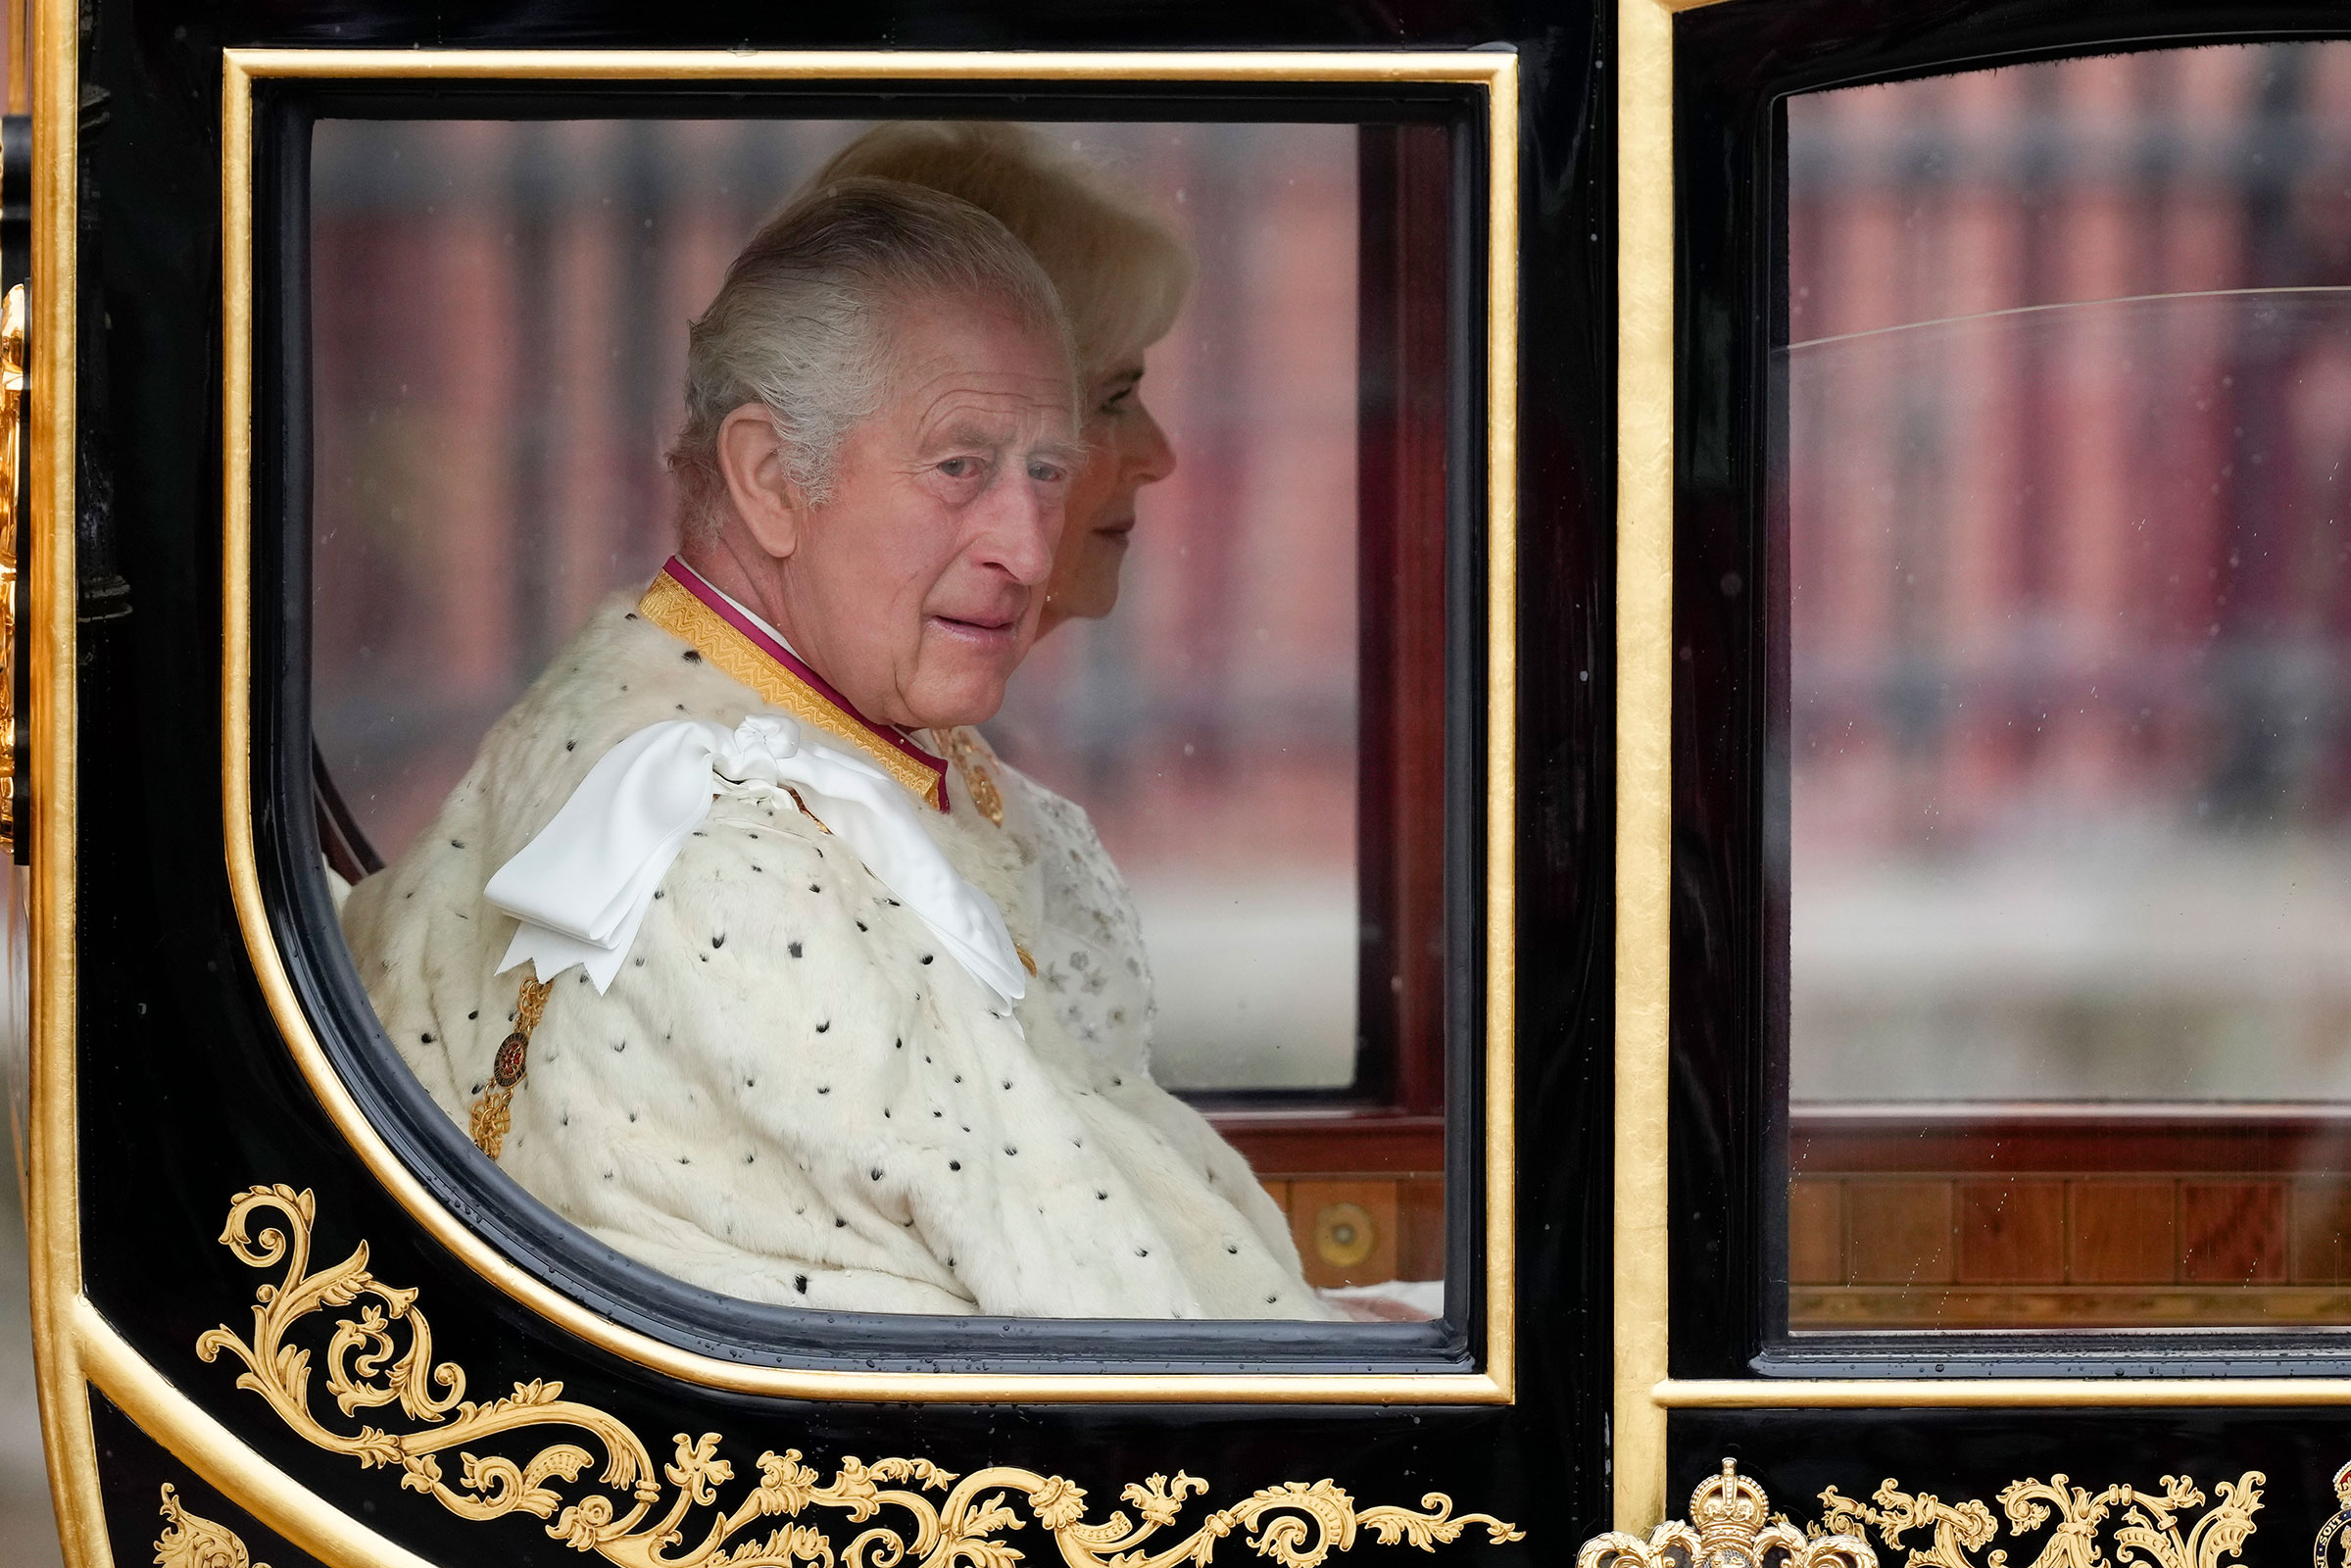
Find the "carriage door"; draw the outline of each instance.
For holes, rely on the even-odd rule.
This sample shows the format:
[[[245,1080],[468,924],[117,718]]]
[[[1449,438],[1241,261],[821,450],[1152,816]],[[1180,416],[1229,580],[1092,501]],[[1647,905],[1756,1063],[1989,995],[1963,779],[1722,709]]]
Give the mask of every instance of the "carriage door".
[[[1564,1560],[1608,1518],[1611,362],[1605,20],[1580,5],[1179,3],[440,7],[37,0],[24,43],[34,111],[24,625],[31,927],[30,1225],[44,1429],[69,1564],[951,1568],[1411,1560],[1493,1568]],[[759,1297],[575,1224],[406,1064],[434,1032],[387,1034],[340,923],[342,898],[418,843],[491,731],[601,603],[644,593],[677,538],[662,453],[681,417],[687,329],[749,236],[835,156],[895,122],[992,122],[1088,167],[1183,243],[1192,286],[1150,346],[1148,393],[1177,459],[1138,503],[1120,601],[1038,646],[985,735],[999,760],[1083,807],[1133,895],[1158,983],[1150,1070],[1249,1162],[1259,1233],[1330,1310],[1286,1321],[815,1309],[779,1269]],[[486,1010],[479,1104],[553,1049],[563,1001],[513,992],[514,1053]],[[663,1149],[660,1177],[692,1195],[738,1181],[763,1151]],[[1036,987],[1084,1004],[1105,981],[1071,945],[1025,954]],[[826,1064],[913,1047],[825,1017],[804,1044]],[[714,933],[700,962],[793,964],[803,945]]]
[[[2291,6],[2133,8],[1737,1],[1676,11],[1634,0],[1621,11],[1621,746],[1617,1512],[1628,1530],[1669,1515],[1729,1529],[1731,1491],[1690,1492],[1732,1460],[1791,1522],[1915,1565],[2160,1563],[2333,1560],[2351,1436],[2351,44]]]

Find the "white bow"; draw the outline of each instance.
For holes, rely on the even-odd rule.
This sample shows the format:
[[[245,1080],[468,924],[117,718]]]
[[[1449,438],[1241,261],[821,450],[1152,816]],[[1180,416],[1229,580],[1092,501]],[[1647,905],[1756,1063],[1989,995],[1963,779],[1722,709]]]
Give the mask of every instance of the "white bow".
[[[607,751],[545,828],[488,881],[487,902],[521,921],[498,972],[531,960],[541,982],[580,963],[601,994],[618,972],[663,876],[719,793],[770,794],[788,786],[968,971],[1008,1002],[1022,997],[1025,983],[1012,939],[994,901],[960,877],[926,832],[903,787],[867,760],[809,739],[797,720],[762,712],[747,718],[731,732],[715,721],[685,719],[659,722],[636,732]]]

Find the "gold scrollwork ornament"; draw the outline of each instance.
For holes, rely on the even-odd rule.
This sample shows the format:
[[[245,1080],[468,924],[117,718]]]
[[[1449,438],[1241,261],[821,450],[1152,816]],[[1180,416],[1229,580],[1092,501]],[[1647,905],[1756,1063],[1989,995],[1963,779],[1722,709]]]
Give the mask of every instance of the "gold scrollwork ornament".
[[[2120,1509],[2112,1534],[2116,1568],[2218,1568],[2224,1558],[2234,1558],[2254,1530],[2265,1474],[2247,1470],[2236,1482],[2216,1485],[2217,1501],[2207,1510],[2204,1492],[2188,1476],[2164,1476],[2156,1493],[2118,1483],[2098,1491],[2073,1486],[2064,1473],[2011,1482],[1996,1495],[2013,1541],[2034,1535],[2055,1520],[2056,1530],[2029,1568],[2109,1568],[2099,1536]],[[1933,1494],[1903,1493],[1894,1479],[1885,1480],[1873,1494],[1874,1506],[1853,1501],[1831,1487],[1819,1494],[1824,1510],[1821,1530],[1866,1535],[1873,1527],[1887,1547],[1898,1549],[1910,1530],[1931,1529],[1930,1543],[1910,1550],[1904,1568],[1978,1568],[1972,1554],[1990,1544],[1999,1529],[1988,1507],[1980,1498],[1948,1506]],[[2008,1552],[1994,1549],[1983,1558],[1984,1568],[2006,1568]],[[2183,1530],[2181,1519],[2198,1508],[2206,1510]]]
[[[1876,1554],[1863,1536],[1838,1534],[1809,1535],[1771,1513],[1767,1494],[1754,1480],[1738,1474],[1735,1459],[1724,1458],[1720,1474],[1706,1478],[1692,1493],[1687,1520],[1668,1520],[1658,1525],[1647,1540],[1626,1532],[1608,1532],[1588,1540],[1578,1552],[1576,1568],[1675,1568],[1672,1552],[1689,1568],[1764,1568],[1767,1559],[1777,1557],[1788,1568],[1878,1568]]]
[[[1032,1520],[1051,1536],[1069,1568],[1204,1568],[1222,1539],[1243,1531],[1248,1546],[1289,1568],[1309,1568],[1370,1537],[1431,1549],[1479,1525],[1494,1544],[1524,1539],[1514,1526],[1485,1513],[1454,1514],[1447,1494],[1426,1493],[1419,1512],[1393,1504],[1361,1508],[1329,1479],[1274,1485],[1208,1516],[1180,1541],[1154,1542],[1208,1484],[1179,1471],[1123,1488],[1128,1508],[1088,1524],[1086,1492],[1066,1479],[1011,1466],[988,1466],[962,1477],[922,1458],[842,1459],[829,1484],[793,1449],[759,1455],[758,1485],[726,1508],[719,1492],[735,1475],[716,1433],[674,1435],[675,1456],[659,1470],[636,1433],[604,1410],[563,1398],[560,1382],[517,1383],[511,1396],[483,1403],[465,1398],[466,1375],[455,1362],[433,1362],[431,1333],[413,1290],[387,1286],[369,1274],[365,1242],[344,1262],[312,1270],[313,1194],[282,1185],[253,1188],[234,1198],[220,1242],[252,1268],[283,1267],[281,1281],[258,1290],[249,1341],[222,1324],[199,1337],[195,1350],[208,1363],[226,1352],[244,1365],[236,1386],[259,1394],[298,1436],[367,1467],[399,1468],[402,1488],[427,1494],[461,1518],[485,1521],[520,1511],[550,1521],[548,1535],[626,1568],[1010,1568],[1024,1553],[999,1537]],[[303,1318],[367,1298],[355,1316],[338,1319],[322,1358],[324,1388],[343,1416],[397,1404],[411,1429],[328,1426],[311,1407],[312,1348],[287,1341]],[[603,1457],[572,1441],[552,1442],[524,1459],[487,1451],[487,1441],[549,1427],[588,1436]],[[839,1547],[814,1510],[833,1510],[862,1528]],[[270,1210],[284,1220],[254,1232],[253,1218]],[[440,1456],[455,1448],[459,1467],[453,1484]],[[591,1467],[598,1487],[566,1495]],[[872,1525],[888,1509],[906,1518]]]
[[[269,1564],[253,1562],[244,1542],[229,1528],[189,1511],[179,1499],[171,1483],[161,1486],[161,1513],[166,1525],[155,1544],[157,1568],[269,1568]]]
[[[1819,1495],[1824,1509],[1821,1531],[1866,1538],[1873,1526],[1888,1549],[1902,1549],[1908,1533],[1916,1529],[1931,1532],[1927,1545],[1910,1547],[1903,1568],[1977,1568],[1968,1553],[1982,1549],[1997,1536],[1999,1526],[1988,1507],[1979,1498],[1952,1507],[1931,1494],[1903,1494],[1889,1478],[1871,1495],[1874,1506],[1845,1497],[1832,1486]],[[2002,1568],[2006,1553],[1994,1551],[1988,1560],[1990,1568]]]

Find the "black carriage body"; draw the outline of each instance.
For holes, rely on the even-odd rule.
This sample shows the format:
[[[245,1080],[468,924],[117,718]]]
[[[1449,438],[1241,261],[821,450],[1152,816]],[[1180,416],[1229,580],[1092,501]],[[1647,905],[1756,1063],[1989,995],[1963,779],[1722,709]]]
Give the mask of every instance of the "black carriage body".
[[[386,6],[212,8],[102,1],[35,10],[35,138],[78,124],[74,156],[37,174],[32,274],[73,256],[71,306],[35,304],[28,609],[35,1086],[34,1238],[47,1430],[70,1561],[139,1561],[209,1520],[269,1563],[566,1563],[630,1500],[685,1522],[629,1536],[643,1561],[706,1561],[722,1546],[881,1565],[1190,1548],[1305,1563],[1419,1547],[1500,1562],[1562,1562],[1609,1527],[1645,1534],[1729,1458],[1795,1521],[1861,1533],[1886,1561],[1933,1539],[1938,1568],[2039,1547],[2054,1515],[2093,1540],[2157,1498],[2164,1568],[2333,1546],[2351,1381],[2340,1326],[1845,1332],[1791,1327],[1789,1040],[1788,531],[1780,403],[1789,338],[1788,102],[1792,94],[2122,51],[2351,35],[2329,7],[1765,0],[1666,4],[928,5],[869,11],[544,5],[429,16]],[[1446,1313],[1435,1323],[1348,1327],[912,1319],[783,1311],[693,1291],[598,1246],[520,1194],[401,1070],[343,953],[319,857],[352,856],[312,740],[310,145],[321,119],[559,120],[637,117],[1315,122],[1427,129],[1445,138],[1448,397],[1426,479],[1441,500],[1443,814],[1419,852],[1443,872],[1445,965],[1429,1005],[1442,1055],[1368,1073],[1391,1122],[1443,1136]],[[449,1364],[468,1400],[518,1399],[504,1438],[446,1452],[417,1438],[458,1408]],[[356,1395],[327,1377],[377,1346]]]
[[[1082,1487],[1088,1525],[1123,1508],[1121,1489],[1181,1471],[1204,1484],[1152,1544],[1162,1549],[1265,1488],[1329,1481],[1352,1502],[1308,1529],[1308,1544],[1379,1550],[1366,1509],[1448,1494],[1452,1508],[1513,1523],[1525,1539],[1490,1545],[1482,1523],[1447,1549],[1554,1561],[1605,1520],[1609,779],[1604,648],[1610,399],[1602,21],[1573,8],[910,8],[885,13],[541,8],[461,19],[400,11],[105,6],[90,10],[79,45],[77,448],[72,1099],[81,1305],[60,1294],[51,1323],[113,1342],[114,1366],[89,1348],[51,1440],[70,1549],[133,1561],[154,1548],[160,1482],[269,1561],[366,1561],[386,1544],[431,1563],[577,1561],[563,1530],[577,1495],[476,1519],[421,1491],[416,1467],[321,1445],[257,1395],[219,1330],[257,1346],[256,1288],[294,1279],[265,1237],[305,1232],[311,1275],[354,1256],[429,1329],[431,1361],[463,1368],[466,1399],[560,1396],[647,1446],[651,1485],[714,1433],[720,1509],[738,1506],[768,1454],[797,1453],[821,1483],[891,1458],[966,1476],[1004,1466]],[[1409,1385],[1493,1364],[1479,1295],[1456,1284],[1448,1319],[1333,1338],[1271,1326],[904,1320],[759,1309],[675,1285],[556,1223],[468,1147],[398,1067],[340,949],[319,862],[309,720],[307,146],[317,117],[862,116],[1325,120],[1450,125],[1465,193],[1484,190],[1485,98],[1462,86],[1262,79],[268,79],[252,81],[251,795],[223,801],[221,648],[244,634],[223,584],[223,363],[239,341],[223,270],[224,50],[537,51],[1510,52],[1520,75],[1523,326],[1523,442],[1518,793],[1518,1138],[1544,1152],[1518,1176],[1515,1396],[1452,1399]],[[576,1337],[438,1243],[342,1132],[292,1056],[231,895],[238,808],[248,806],[266,920],[328,1057],[419,1188],[533,1284],[643,1338],[640,1359]],[[1478,1060],[1454,1052],[1450,1278],[1479,1275]],[[1483,538],[1454,530],[1456,625],[1484,624]],[[1458,214],[1464,319],[1484,318],[1484,210]],[[678,1362],[812,1376],[809,1397],[720,1388]],[[819,1505],[722,1538],[735,1545],[804,1523],[844,1548],[861,1526]],[[286,1334],[319,1357],[332,1321],[390,1301],[345,1291]],[[1483,817],[1465,813],[1447,831],[1455,887],[1478,889]],[[1448,745],[1458,788],[1483,794],[1482,724],[1457,719]],[[1448,660],[1453,686],[1482,705],[1483,637],[1463,633]],[[1038,1559],[1057,1544],[1028,1513],[980,1533]],[[1395,1377],[1396,1397],[1318,1396],[1320,1379]],[[1479,1029],[1484,975],[1453,978],[1455,1026]],[[582,1438],[579,1415],[526,1432],[515,1455]],[[413,1426],[397,1408],[357,1411],[340,1433]],[[231,1200],[256,1188],[247,1238],[223,1246]],[[1461,898],[1447,918],[1482,942],[1484,911]],[[120,736],[171,767],[120,765]],[[1451,482],[1482,487],[1474,439]],[[1455,428],[1482,431],[1487,411],[1464,404]],[[436,1456],[451,1486],[468,1461]]]

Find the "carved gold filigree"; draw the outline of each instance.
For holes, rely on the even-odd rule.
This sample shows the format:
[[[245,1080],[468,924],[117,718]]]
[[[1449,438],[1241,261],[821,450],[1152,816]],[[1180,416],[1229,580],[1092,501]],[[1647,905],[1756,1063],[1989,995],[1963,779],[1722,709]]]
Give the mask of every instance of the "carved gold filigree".
[[[1819,1495],[1825,1512],[1820,1527],[1824,1532],[1866,1537],[1873,1526],[1888,1549],[1903,1549],[1905,1537],[1914,1529],[1932,1532],[1928,1545],[1909,1547],[1904,1568],[1976,1568],[1968,1552],[1981,1549],[1997,1536],[1998,1525],[1985,1503],[1974,1498],[1954,1508],[1931,1494],[1904,1494],[1888,1479],[1872,1495],[1874,1506],[1848,1499],[1832,1487]],[[1986,1560],[1990,1568],[2002,1568],[2006,1553],[1995,1552]]]
[[[166,1525],[155,1544],[157,1568],[269,1568],[269,1564],[253,1562],[243,1541],[229,1528],[191,1512],[180,1502],[171,1484],[166,1483],[161,1486],[161,1513]]]
[[[2064,1473],[2013,1482],[1996,1494],[2012,1540],[2022,1541],[2055,1522],[2055,1531],[2028,1568],[2110,1568],[2100,1535],[2119,1514],[2111,1532],[2115,1568],[2218,1568],[2224,1558],[2233,1558],[2256,1528],[2251,1517],[2261,1506],[2262,1472],[2248,1470],[2235,1482],[2217,1485],[2218,1501],[2182,1530],[2182,1519],[2208,1501],[2202,1490],[2187,1476],[2164,1476],[2158,1493],[2116,1484],[2095,1492],[2072,1485]],[[1980,1498],[1949,1506],[1931,1494],[1908,1494],[1887,1478],[1873,1494],[1874,1506],[1857,1502],[1830,1487],[1819,1495],[1825,1513],[1817,1531],[1862,1534],[1873,1528],[1886,1547],[1899,1549],[1908,1531],[1931,1530],[1930,1544],[1909,1549],[1904,1568],[1979,1568],[1974,1556],[1999,1534],[1992,1512]],[[1983,1568],[2006,1568],[2008,1552],[1994,1549],[1983,1558]]]
[[[1685,1568],[1763,1568],[1768,1558],[1777,1558],[1788,1568],[1877,1568],[1877,1557],[1863,1535],[1808,1534],[1770,1513],[1767,1494],[1753,1479],[1738,1475],[1735,1460],[1724,1458],[1721,1472],[1704,1480],[1691,1494],[1688,1520],[1666,1520],[1645,1540],[1626,1532],[1608,1532],[1587,1541],[1578,1552],[1577,1568],[1674,1568],[1670,1553],[1678,1553]]]
[[[1416,1511],[1394,1504],[1360,1508],[1329,1479],[1274,1485],[1206,1517],[1186,1537],[1157,1544],[1206,1483],[1181,1472],[1127,1486],[1120,1494],[1130,1509],[1088,1524],[1086,1492],[1062,1477],[997,1465],[961,1477],[923,1458],[842,1459],[828,1484],[793,1449],[759,1455],[758,1484],[728,1506],[720,1494],[735,1473],[716,1433],[674,1435],[675,1455],[659,1470],[633,1430],[601,1409],[563,1398],[560,1382],[516,1383],[512,1395],[484,1403],[465,1398],[466,1375],[455,1362],[434,1362],[431,1332],[413,1291],[373,1279],[365,1243],[340,1264],[311,1269],[314,1196],[283,1185],[254,1188],[234,1198],[220,1241],[252,1268],[283,1267],[283,1280],[258,1290],[250,1341],[220,1325],[198,1338],[196,1351],[208,1363],[224,1351],[245,1365],[236,1386],[257,1393],[304,1440],[371,1467],[399,1468],[402,1488],[427,1494],[464,1519],[488,1521],[520,1511],[548,1521],[548,1535],[627,1568],[1010,1568],[1024,1553],[999,1537],[1032,1520],[1050,1536],[1069,1568],[1205,1568],[1219,1541],[1240,1531],[1251,1549],[1290,1568],[1310,1568],[1368,1534],[1381,1544],[1434,1548],[1480,1525],[1494,1544],[1524,1539],[1515,1527],[1485,1513],[1453,1514],[1449,1495],[1429,1492]],[[314,1312],[358,1303],[358,1316],[339,1318],[323,1353],[323,1387],[343,1417],[397,1404],[410,1429],[329,1426],[313,1411],[311,1348],[288,1342],[289,1332]],[[525,1458],[480,1450],[490,1440],[555,1427],[593,1442],[553,1441]],[[839,1547],[813,1510],[834,1510],[862,1529]],[[269,1210],[285,1220],[254,1232],[253,1217]],[[441,1456],[456,1449],[454,1483]],[[887,1509],[906,1520],[871,1525]]]

